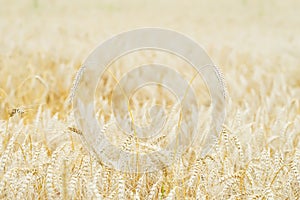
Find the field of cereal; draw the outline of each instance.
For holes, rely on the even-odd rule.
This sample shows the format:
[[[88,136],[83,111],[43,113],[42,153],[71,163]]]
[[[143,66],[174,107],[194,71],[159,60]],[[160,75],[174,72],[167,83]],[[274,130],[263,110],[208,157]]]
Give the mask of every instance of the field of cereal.
[[[300,199],[300,7],[300,1],[294,0],[281,1],[277,0],[251,0],[206,1],[202,0],[180,1],[163,0],[159,1],[135,0],[124,1],[116,0],[76,0],[72,1],[60,0],[17,0],[8,1],[0,0],[0,199],[206,199]],[[205,48],[208,54],[223,72],[228,91],[226,122],[217,145],[208,156],[201,158],[196,147],[190,147],[178,164],[152,174],[129,174],[118,172],[107,167],[97,160],[93,154],[87,151],[80,138],[82,134],[76,128],[71,106],[66,105],[72,84],[77,71],[90,52],[102,41],[118,33],[136,28],[152,26],[173,29],[193,38]],[[97,103],[106,115],[105,106],[112,86],[113,78],[107,74],[97,95],[103,99]],[[114,68],[114,73],[121,73],[122,69],[120,61]],[[145,55],[137,55],[134,59],[150,59]],[[169,57],[169,61],[173,66],[177,63]]]

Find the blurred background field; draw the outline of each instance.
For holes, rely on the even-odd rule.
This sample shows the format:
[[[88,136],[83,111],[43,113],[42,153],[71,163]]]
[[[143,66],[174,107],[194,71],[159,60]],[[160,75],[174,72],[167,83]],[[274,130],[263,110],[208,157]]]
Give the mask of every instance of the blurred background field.
[[[123,1],[117,0],[76,0],[72,1],[46,0],[17,0],[8,1],[0,0],[0,198],[7,199],[92,199],[164,199],[168,197],[180,199],[296,199],[300,198],[300,76],[300,1],[294,0],[281,1],[277,0],[253,0],[205,1],[201,0],[181,1],[162,0],[158,1],[136,0]],[[229,94],[226,122],[226,128],[220,138],[219,147],[215,149],[210,158],[201,159],[193,148],[187,152],[188,159],[183,160],[181,165],[153,175],[138,175],[120,174],[102,165],[82,147],[80,135],[70,128],[75,126],[69,107],[64,107],[75,75],[84,60],[99,43],[115,34],[135,28],[152,26],[173,29],[193,38],[205,48],[208,54],[223,72]]]

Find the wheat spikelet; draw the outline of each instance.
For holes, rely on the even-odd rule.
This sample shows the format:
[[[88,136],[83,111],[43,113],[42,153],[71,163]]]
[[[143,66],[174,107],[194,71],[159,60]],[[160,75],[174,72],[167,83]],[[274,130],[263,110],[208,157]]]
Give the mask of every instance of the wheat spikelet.
[[[91,159],[89,155],[85,155],[82,160],[81,166],[79,170],[79,178],[81,185],[81,191],[83,194],[83,195],[87,196],[92,194],[92,192],[88,186],[88,181],[91,176],[90,175],[90,159]]]
[[[123,143],[121,147],[122,150],[125,151],[129,152],[133,151],[132,147],[135,147],[135,145],[137,141],[135,136],[131,135],[129,135]]]
[[[283,188],[283,192],[282,192],[285,197],[290,197],[290,195],[292,191],[292,184],[294,177],[293,178],[292,174],[288,174],[288,178],[286,182],[286,183]]]
[[[228,92],[224,76],[222,72],[219,67],[215,65],[216,66],[213,66],[215,71],[217,75],[218,80],[221,85],[221,87],[223,90],[223,97],[226,99],[228,95]]]
[[[164,140],[168,137],[165,135],[163,135],[157,138],[155,138],[150,141],[150,145],[154,146],[158,146],[160,144],[164,141],[166,141]]]
[[[231,134],[232,133],[226,125],[223,125],[224,129],[223,127],[222,133],[224,138],[224,142],[228,152],[229,146],[229,134],[230,134],[230,138],[233,140],[234,144],[238,151],[239,156],[242,162],[243,165],[245,162],[245,158],[241,144],[238,138],[237,137],[237,136]]]
[[[149,194],[147,198],[148,200],[152,200],[156,195],[158,188],[160,185],[162,181],[162,175],[159,175],[158,177],[158,181],[154,183],[151,187],[150,192],[149,190]]]
[[[115,172],[111,174],[111,180],[112,184],[108,191],[108,193],[109,195],[105,198],[110,199],[115,199],[117,198],[118,200],[119,196],[119,182],[118,184],[119,178],[119,173],[114,171]]]
[[[33,180],[33,175],[31,172],[29,173],[25,176],[23,181],[22,182],[20,187],[18,191],[16,199],[23,199],[27,194],[25,194],[25,190],[26,191],[31,180],[32,178]],[[28,191],[26,192],[28,193]]]
[[[107,169],[105,168],[104,167],[103,174],[101,181],[101,190],[105,193],[107,193],[109,191],[110,187],[110,181],[109,181],[111,177],[111,171],[108,167]]]
[[[142,189],[145,185],[145,174],[142,174],[142,175],[139,179],[137,183],[137,185],[135,189],[134,199],[136,200],[140,200],[141,191]]]
[[[300,194],[299,187],[298,183],[295,183],[291,185],[291,186],[293,193],[293,198],[295,199],[299,199],[300,198]]]
[[[62,146],[58,148],[52,153],[52,156],[49,165],[47,169],[46,182],[47,198],[50,199],[56,199],[57,195],[57,191],[56,189],[53,181],[55,180],[55,172],[54,172],[57,167],[57,166],[59,162],[57,162],[58,155],[62,152],[60,151],[65,147],[63,146]],[[61,182],[60,180],[59,182]]]
[[[230,193],[228,193],[230,189],[234,184],[238,184],[243,177],[243,175],[244,171],[242,170],[237,172],[232,175],[226,175],[226,176],[221,178],[221,183],[225,182],[225,185],[222,192],[222,196],[226,198],[229,194]]]
[[[54,170],[52,165],[50,163],[50,165],[47,170],[46,182],[47,196],[48,199],[55,199],[55,190],[53,184],[53,178]]]
[[[188,187],[194,187],[194,184],[195,180],[198,175],[199,169],[200,171],[201,163],[203,162],[202,159],[200,159],[196,161],[192,168],[191,172],[191,176],[189,180],[188,181]]]
[[[20,185],[18,174],[22,172],[21,171],[19,168],[16,168],[14,171],[14,173],[10,173],[11,176],[7,176],[6,182],[6,186],[7,186],[5,190],[4,191],[3,196],[9,199],[15,199],[17,195],[17,190]]]
[[[68,193],[70,197],[73,197],[75,189],[76,189],[76,187],[79,177],[79,172],[75,171],[75,173],[71,176],[68,187]]]
[[[251,186],[253,187],[254,185],[254,180],[252,176],[253,171],[252,167],[249,167],[249,165],[245,171],[245,175],[246,177],[249,181]]]
[[[298,147],[295,152],[294,158],[292,163],[291,164],[291,168],[293,172],[297,182],[298,182],[298,186],[300,187],[300,174],[298,169],[297,166],[300,161],[300,150]]]
[[[60,169],[60,173],[54,175],[53,178],[53,182],[56,184],[54,185],[56,193],[60,195],[58,196],[62,199],[66,199],[68,198],[67,183],[67,178],[68,180],[67,173],[67,159],[63,157],[57,159],[56,163],[54,163],[53,168],[56,169]],[[66,146],[65,146],[60,150],[60,154],[63,154],[65,157],[67,152],[67,150]]]
[[[222,133],[222,137],[223,135],[224,142],[226,149],[225,153],[229,151],[229,133],[230,133],[227,128],[223,128]]]
[[[33,166],[37,166],[38,162],[38,158],[41,153],[41,151],[40,147],[37,147],[39,146],[35,144],[34,146],[33,144],[33,148],[34,150],[33,155],[31,161]]]
[[[7,180],[9,180],[10,177],[13,177],[13,175],[17,169],[13,168],[12,168],[7,171],[6,172],[3,177],[0,183],[0,197],[2,196],[3,190]]]
[[[232,138],[236,147],[237,147],[240,158],[242,163],[245,163],[245,159],[243,151],[241,144],[236,136],[232,136]]]
[[[68,98],[67,105],[70,105],[73,100],[75,96],[76,91],[78,87],[83,74],[86,68],[86,66],[84,65],[82,66],[81,66],[79,71],[77,73],[75,78],[73,82],[73,85],[71,89],[70,96]],[[66,108],[66,105],[65,106]]]
[[[63,166],[62,181],[62,198],[66,200],[67,198],[68,200],[68,195],[67,182],[68,176],[67,172],[68,174],[67,165],[67,160],[63,160]]]
[[[120,200],[125,200],[125,182],[123,177],[121,173],[119,176],[118,183],[118,196]]]
[[[264,149],[261,156],[262,165],[264,173],[267,173],[268,175],[269,171],[271,164],[270,152],[268,150]]]
[[[83,156],[81,155],[77,155],[80,153],[76,152],[72,155],[72,159],[74,159],[71,171],[69,176],[70,176],[68,183],[67,182],[68,188],[67,186],[68,197],[72,199],[74,198],[76,187],[77,189],[78,184],[80,169],[82,164]]]
[[[10,154],[14,146],[15,141],[20,132],[15,132],[17,133],[13,134],[9,141],[5,151],[4,152],[1,156],[0,161],[0,174],[2,173],[5,167],[6,163],[9,159],[10,158]]]
[[[97,200],[98,198],[99,200],[102,199],[102,196],[99,190],[97,184],[98,186],[98,182],[100,175],[101,177],[102,169],[103,168],[99,168],[96,172],[93,179],[93,182],[91,182],[91,187],[93,190],[95,196]]]
[[[275,152],[274,157],[274,166],[275,168],[274,169],[275,171],[279,169],[280,167],[281,169],[282,163],[282,158],[279,152]]]

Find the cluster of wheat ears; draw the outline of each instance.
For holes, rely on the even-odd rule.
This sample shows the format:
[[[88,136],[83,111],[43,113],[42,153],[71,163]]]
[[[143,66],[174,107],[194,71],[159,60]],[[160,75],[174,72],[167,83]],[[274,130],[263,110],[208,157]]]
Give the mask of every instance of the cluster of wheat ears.
[[[29,1],[1,3],[0,14],[0,183],[0,199],[175,199],[300,199],[300,66],[299,57],[300,53],[298,1],[249,1],[229,0],[227,4],[217,1],[204,2],[193,0],[189,3],[177,1],[157,1],[150,3],[146,1],[88,1],[77,0],[71,5],[65,1]],[[119,172],[103,164],[81,141],[82,133],[76,124],[72,112],[72,107],[66,104],[75,75],[84,59],[98,42],[121,31],[145,25],[152,25],[170,28],[192,36],[197,41],[202,43],[213,60],[220,66],[227,84],[228,92],[226,120],[216,146],[204,157],[200,157],[201,144],[194,144],[172,165],[158,172],[133,174]],[[132,137],[119,138],[119,134],[111,124],[110,95],[116,78],[126,71],[126,66],[141,61],[162,61],[170,66],[185,66],[180,60],[162,55],[149,55],[144,52],[129,59],[115,63],[111,70],[115,77],[105,73],[99,83],[95,105],[99,108],[97,116],[104,125],[107,136],[125,149],[132,147]],[[161,93],[152,94],[148,88],[140,94],[158,101],[168,98]],[[144,113],[145,105],[135,107],[136,117],[140,113]],[[204,94],[203,111],[209,105]],[[204,121],[202,125],[204,131],[209,124]],[[184,69],[181,74],[190,75]],[[185,15],[182,10],[190,10]]]

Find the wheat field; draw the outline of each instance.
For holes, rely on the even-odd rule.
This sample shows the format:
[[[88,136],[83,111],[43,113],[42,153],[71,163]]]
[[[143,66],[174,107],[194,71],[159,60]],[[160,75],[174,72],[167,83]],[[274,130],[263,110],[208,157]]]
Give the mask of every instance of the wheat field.
[[[300,25],[300,2],[296,0],[281,1],[277,0],[251,0],[205,1],[201,0],[181,1],[163,0],[159,1],[133,0],[126,1],[114,0],[77,0],[71,1],[61,0],[31,0],[9,1],[0,0],[0,161],[0,199],[174,199],[300,199]],[[222,71],[227,88],[227,112],[223,130],[216,146],[207,156],[201,157],[197,145],[191,146],[175,164],[163,170],[152,173],[136,174],[121,173],[103,164],[92,152],[88,151],[81,139],[82,135],[75,122],[71,105],[67,104],[68,99],[76,73],[87,56],[100,42],[118,33],[140,27],[152,26],[172,29],[192,37],[204,47],[211,58]],[[97,103],[102,114],[99,120],[107,124],[111,115],[108,103],[114,80],[108,73],[103,75],[97,95],[101,99]],[[162,55],[154,56],[144,52],[117,63],[111,68],[118,78],[126,69],[125,65],[131,62],[155,58],[173,66],[185,65],[175,58]],[[113,128],[105,130],[113,139],[118,140],[118,135]],[[126,144],[120,140],[120,145],[129,145],[133,141],[126,139]],[[164,97],[157,95],[156,100]],[[143,108],[136,108],[137,113]]]

